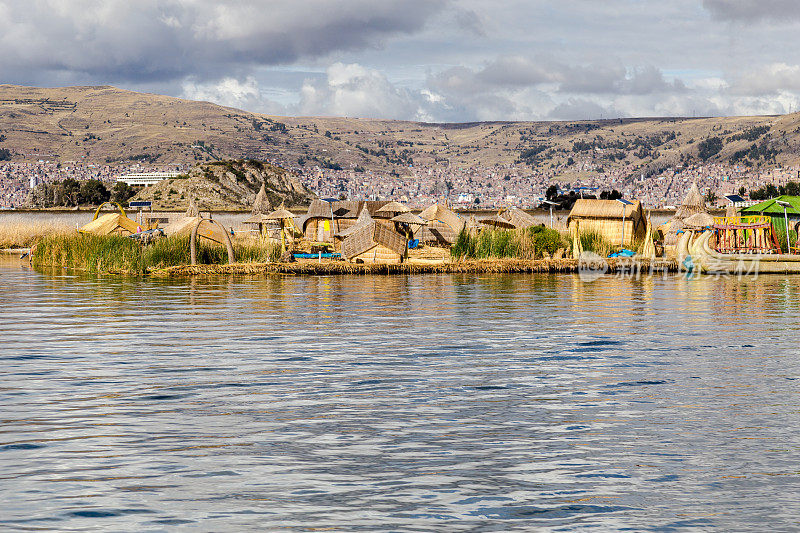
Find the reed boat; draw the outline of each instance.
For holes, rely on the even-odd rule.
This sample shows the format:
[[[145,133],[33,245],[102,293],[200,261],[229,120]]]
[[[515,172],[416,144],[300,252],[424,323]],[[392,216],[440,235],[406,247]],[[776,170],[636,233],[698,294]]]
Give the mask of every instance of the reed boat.
[[[800,274],[800,254],[782,253],[773,226],[767,217],[754,216],[752,217],[717,217],[713,225],[700,231],[690,230],[681,235],[676,248],[678,262],[682,270],[690,272],[744,274],[795,273]]]

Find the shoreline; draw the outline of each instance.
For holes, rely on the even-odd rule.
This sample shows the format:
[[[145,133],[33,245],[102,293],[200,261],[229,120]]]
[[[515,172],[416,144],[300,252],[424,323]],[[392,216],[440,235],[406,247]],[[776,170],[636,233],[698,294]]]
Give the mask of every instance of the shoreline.
[[[149,276],[164,277],[177,277],[225,274],[246,274],[331,275],[398,275],[421,274],[454,274],[471,273],[478,274],[501,273],[574,273],[593,269],[588,265],[576,259],[546,260],[521,260],[506,259],[502,260],[478,260],[437,263],[419,263],[411,262],[396,264],[355,264],[338,261],[278,263],[247,263],[196,265],[182,265],[163,268],[148,272]],[[644,260],[632,262],[630,260],[610,258],[606,260],[607,268],[596,268],[597,272],[617,273],[622,272],[679,272],[678,262],[666,260]]]
[[[356,276],[375,275],[454,274],[535,273],[549,273],[553,274],[574,273],[591,271],[601,273],[674,273],[680,271],[677,261],[660,259],[632,261],[628,258],[607,258],[604,263],[593,265],[577,259],[547,259],[529,260],[507,259],[472,260],[445,262],[409,262],[394,264],[357,264],[340,261],[321,261],[312,260],[291,262],[178,265],[152,269],[142,276],[125,271],[109,270],[94,274],[107,275],[133,275],[139,277],[186,277],[216,275],[267,275],[278,274],[311,276],[328,275],[352,275]],[[83,272],[89,272],[79,268],[56,265],[37,264],[33,268],[50,269],[65,269]],[[0,254],[11,256],[31,251],[28,249],[2,249]],[[17,259],[29,264],[25,259]]]

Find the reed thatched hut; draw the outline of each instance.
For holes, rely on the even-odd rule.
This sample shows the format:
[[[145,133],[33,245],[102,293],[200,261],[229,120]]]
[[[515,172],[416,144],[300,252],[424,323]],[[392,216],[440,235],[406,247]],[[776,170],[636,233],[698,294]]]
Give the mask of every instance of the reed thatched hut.
[[[540,223],[531,215],[519,208],[513,206],[500,213],[500,216],[507,220],[517,229],[522,229],[537,225]]]
[[[355,223],[335,233],[335,238],[343,240],[360,227],[374,222],[374,220],[370,214],[366,206],[364,206],[355,221]]]
[[[342,243],[341,250],[343,257],[350,261],[368,263],[401,263],[406,252],[406,241],[404,237],[385,225],[373,220],[353,228],[349,234]]]
[[[696,183],[693,183],[689,191],[673,217],[666,223],[657,228],[664,237],[664,245],[670,248],[677,245],[679,233],[686,229],[685,221],[690,217],[700,214],[709,215],[704,199],[698,188]]]
[[[109,235],[113,234],[125,236],[133,234],[143,230],[135,221],[120,213],[108,213],[95,219],[78,229],[80,233],[100,235]]]
[[[332,233],[331,239],[350,227],[355,226],[362,211],[366,209],[369,215],[374,218],[379,209],[390,202],[384,201],[358,201],[343,200],[332,202],[328,207],[320,204],[313,204],[313,209],[309,207],[309,212],[301,222],[304,234],[309,238],[309,234],[320,235],[319,225],[323,226],[322,233],[323,238]],[[329,230],[325,230],[325,219],[331,222]],[[333,220],[331,220],[331,210],[333,214]],[[324,219],[322,214],[327,213]],[[321,242],[330,242],[323,239]]]
[[[570,235],[575,235],[579,225],[580,233],[596,232],[612,244],[617,245],[623,243],[631,246],[635,240],[644,238],[647,228],[647,222],[641,204],[638,200],[626,205],[613,200],[580,199],[575,202],[572,210],[567,218],[567,225]],[[623,211],[624,213],[624,228],[623,225]]]
[[[333,242],[335,231],[334,204],[337,202],[329,202],[322,200],[313,200],[305,216],[301,220],[299,229],[303,232],[305,238],[311,241],[328,243]]]
[[[464,227],[465,223],[464,219],[448,208],[442,205],[437,203],[423,210],[419,216],[429,223],[422,233],[422,238],[423,242],[448,246],[453,244]]]
[[[208,219],[201,218],[199,215],[194,217],[184,217],[171,223],[164,228],[164,233],[168,236],[182,236],[189,237],[196,223],[200,221],[197,234],[198,236],[209,240],[215,243],[223,245],[227,243],[227,237],[223,229],[216,224],[211,223]]]

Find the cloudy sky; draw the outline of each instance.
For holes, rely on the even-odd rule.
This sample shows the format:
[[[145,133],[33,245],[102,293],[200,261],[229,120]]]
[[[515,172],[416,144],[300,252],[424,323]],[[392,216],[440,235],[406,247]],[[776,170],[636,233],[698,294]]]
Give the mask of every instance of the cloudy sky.
[[[436,121],[583,119],[646,116],[691,116],[787,113],[800,110],[800,2],[791,0],[166,0],[0,0],[0,83],[49,86],[110,84],[130,89],[205,100],[259,112],[286,115],[328,115]]]

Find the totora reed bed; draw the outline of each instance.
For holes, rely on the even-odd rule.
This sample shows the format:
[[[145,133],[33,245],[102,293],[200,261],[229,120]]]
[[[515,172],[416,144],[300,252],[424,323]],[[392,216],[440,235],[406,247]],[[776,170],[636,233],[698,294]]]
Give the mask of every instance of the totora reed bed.
[[[254,238],[239,238],[234,240],[236,262],[228,265],[225,248],[201,242],[198,248],[198,265],[189,265],[189,237],[167,237],[144,246],[127,237],[67,234],[43,237],[32,250],[31,263],[38,268],[64,268],[96,273],[167,276],[183,276],[224,274],[367,275],[443,273],[572,273],[597,267],[588,266],[575,259],[548,257],[544,258],[492,257],[470,258],[463,256],[446,260],[435,261],[412,259],[400,264],[361,264],[331,260],[304,260],[289,263],[279,262],[280,247]],[[637,261],[609,259],[600,267],[607,272],[636,271],[677,271],[677,264],[673,261]],[[510,250],[513,236],[498,237],[499,232],[490,232],[491,244],[501,242]],[[558,241],[545,233],[544,241],[551,249],[564,244],[559,234]],[[476,249],[485,245],[478,241]],[[550,252],[545,246],[543,252]]]
[[[177,236],[164,238],[147,245],[142,245],[130,238],[112,235],[100,236],[81,234],[47,236],[38,241],[31,253],[31,263],[38,267],[63,267],[95,273],[123,273],[142,275],[154,270],[190,263],[189,237]],[[280,247],[253,238],[233,239],[235,258],[241,263],[265,263],[277,260],[280,253]],[[201,264],[220,264],[227,261],[227,255],[224,247],[208,244],[200,239],[197,252],[197,261]]]

